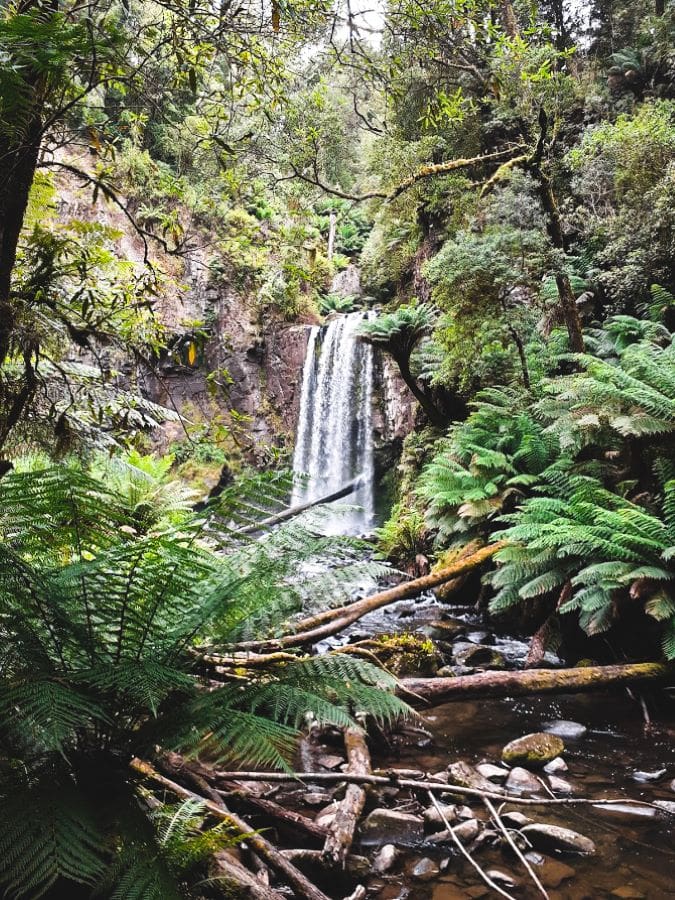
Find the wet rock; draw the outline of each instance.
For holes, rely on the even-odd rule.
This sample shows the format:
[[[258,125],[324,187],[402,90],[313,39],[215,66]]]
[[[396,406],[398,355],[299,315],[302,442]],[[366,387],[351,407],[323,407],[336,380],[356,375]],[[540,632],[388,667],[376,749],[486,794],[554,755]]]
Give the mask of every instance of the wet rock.
[[[361,825],[361,842],[365,845],[372,845],[393,843],[397,845],[411,845],[421,842],[424,838],[424,822],[421,817],[411,814],[383,808],[377,808],[368,815]]]
[[[675,792],[675,779],[674,779],[670,782],[669,787],[669,789],[674,792]]]
[[[610,896],[612,897],[621,898],[621,900],[645,900],[646,895],[640,890],[629,885],[622,885],[611,891]]]
[[[331,797],[329,794],[320,792],[309,792],[303,795],[302,799],[305,805],[313,807],[318,807],[326,804],[331,801]]]
[[[330,826],[334,820],[338,809],[338,805],[336,801],[334,801],[323,809],[319,811],[315,817],[315,823],[321,827],[326,828]]]
[[[491,869],[486,870],[486,874],[493,882],[509,887],[514,887],[519,883],[511,874],[498,869]]]
[[[544,772],[551,775],[567,772],[569,768],[563,757],[556,757],[543,767]]]
[[[664,768],[650,772],[646,771],[634,771],[631,776],[634,781],[641,783],[655,782],[660,780],[665,776],[667,771],[666,768]]]
[[[381,875],[390,871],[394,866],[399,856],[399,852],[394,844],[384,844],[374,857],[372,865],[373,870],[376,874]]]
[[[464,761],[458,761],[447,766],[448,780],[449,784],[485,791],[494,792],[499,792],[500,788],[485,778]]]
[[[567,720],[553,720],[544,723],[543,728],[544,732],[558,736],[563,739],[572,741],[581,739],[587,734],[588,730],[583,724]]]
[[[477,819],[471,819],[454,826],[452,830],[454,834],[463,844],[467,844],[477,838],[480,832],[480,825]],[[433,844],[440,843],[454,842],[448,830],[445,830],[434,834],[427,838],[428,842]]]
[[[531,819],[519,811],[509,811],[502,814],[501,817],[504,823],[513,828],[521,828],[528,824],[532,823],[532,819]]]
[[[506,781],[509,773],[507,769],[487,763],[483,763],[476,766],[476,770],[481,776],[489,781],[499,783]]]
[[[504,657],[499,652],[488,646],[478,644],[458,642],[453,647],[453,658],[455,662],[461,665],[473,667],[500,669],[505,668],[506,663]]]
[[[643,806],[626,803],[620,803],[618,804],[594,804],[592,808],[609,820],[617,823],[630,825],[649,824],[655,820],[658,814],[656,810],[650,806]]]
[[[441,811],[451,826],[458,821],[456,806],[454,805],[439,804],[440,811],[433,805],[424,810],[423,816],[426,828],[430,831],[438,831],[447,828],[442,815]]]
[[[441,772],[435,773],[431,775],[431,780],[437,782],[449,783],[449,775],[447,771],[443,771]]]
[[[540,865],[541,867],[537,874],[546,888],[558,888],[563,881],[573,878],[576,874],[573,868],[559,860],[544,856]]]
[[[420,860],[413,868],[411,873],[413,878],[419,881],[430,881],[438,875],[440,874],[440,869],[437,863],[433,860],[427,857]]]
[[[318,756],[317,761],[322,767],[331,770],[335,770],[345,763],[344,757],[331,754],[322,754]]]
[[[466,639],[472,643],[483,645],[491,645],[495,643],[495,639],[493,635],[486,631],[472,631],[466,635]]]
[[[534,851],[530,850],[524,854],[525,859],[533,865],[540,866],[544,864],[547,858],[543,855]]]
[[[574,789],[570,783],[563,779],[552,774],[548,779],[550,788],[554,793],[565,794],[570,794],[574,792]]]
[[[502,755],[502,760],[509,765],[522,765],[534,768],[541,768],[555,758],[561,755],[565,749],[563,740],[558,736],[542,732],[529,734],[512,741],[503,748]]]
[[[534,823],[523,828],[521,833],[525,835],[535,849],[550,850],[561,852],[589,855],[594,854],[596,850],[594,843],[588,838],[570,829],[543,823]]]
[[[675,801],[655,800],[654,805],[668,814],[675,816]]]
[[[471,674],[475,671],[473,667],[458,665],[447,665],[440,668],[436,673],[436,677],[454,677]]]
[[[435,620],[429,623],[424,629],[424,633],[434,639],[451,641],[459,635],[464,633],[466,629],[466,624],[458,620]]]
[[[456,806],[455,809],[458,820],[463,821],[476,818],[476,816],[471,808],[467,806],[463,805],[461,806]]]
[[[506,783],[507,792],[519,794],[535,794],[542,793],[543,789],[541,781],[533,774],[526,769],[519,767],[515,767],[509,774]]]

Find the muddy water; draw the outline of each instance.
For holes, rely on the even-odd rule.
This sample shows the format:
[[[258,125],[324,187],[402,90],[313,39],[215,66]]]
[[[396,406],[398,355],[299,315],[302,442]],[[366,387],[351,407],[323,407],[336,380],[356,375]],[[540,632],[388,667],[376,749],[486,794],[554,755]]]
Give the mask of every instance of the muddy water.
[[[587,736],[575,742],[568,741],[565,756],[570,771],[563,774],[577,797],[675,801],[670,783],[675,777],[675,695],[647,697],[654,728],[646,734],[642,706],[625,691],[541,698],[447,703],[425,713],[422,723],[433,739],[403,744],[393,753],[373,759],[376,765],[407,767],[437,773],[456,760],[498,763],[504,743],[538,729],[549,719],[569,719],[587,726]],[[562,825],[590,837],[596,843],[597,855],[588,858],[537,854],[535,866],[552,900],[599,900],[616,898],[658,900],[675,896],[675,817],[662,814],[652,818],[613,814],[590,808],[515,807],[536,821]],[[452,900],[499,896],[486,887],[474,870],[453,852],[425,847],[405,853],[393,875],[371,881],[368,896],[384,900]],[[402,604],[376,613],[359,623],[360,631],[417,631],[441,612],[431,597],[425,604]],[[509,851],[482,846],[475,854],[483,868],[495,868],[512,876],[517,885],[507,889],[516,898],[540,897],[521,865]],[[528,646],[515,638],[495,636],[495,646],[513,667],[521,666]],[[441,873],[429,882],[416,881],[410,873],[422,857],[432,857],[441,867]],[[666,772],[657,782],[639,783],[632,775],[638,771],[654,772],[665,768]],[[468,610],[463,614],[473,629],[479,627]],[[481,809],[473,807],[479,817],[486,817]]]

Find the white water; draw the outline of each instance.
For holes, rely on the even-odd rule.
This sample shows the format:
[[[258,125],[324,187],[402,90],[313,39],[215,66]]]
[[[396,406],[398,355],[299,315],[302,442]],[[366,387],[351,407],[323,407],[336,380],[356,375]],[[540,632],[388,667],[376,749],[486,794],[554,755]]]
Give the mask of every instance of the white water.
[[[339,490],[356,477],[362,479],[357,491],[344,499],[343,504],[357,505],[359,509],[335,518],[330,531],[346,533],[361,533],[372,527],[374,516],[374,473],[372,420],[373,348],[355,339],[355,333],[361,323],[372,314],[357,312],[333,318],[327,325],[313,327],[309,338],[304,366],[300,410],[293,465],[297,477],[293,497],[293,504],[314,500]]]

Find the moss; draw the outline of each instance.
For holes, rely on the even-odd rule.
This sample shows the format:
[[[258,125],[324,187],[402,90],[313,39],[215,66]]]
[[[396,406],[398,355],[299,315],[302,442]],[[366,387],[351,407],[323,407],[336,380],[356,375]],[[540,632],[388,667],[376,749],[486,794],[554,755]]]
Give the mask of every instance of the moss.
[[[424,639],[409,633],[389,635],[381,635],[373,641],[373,653],[381,661],[397,676],[416,675],[433,675],[437,670],[440,662],[436,649],[432,640],[428,638]]]

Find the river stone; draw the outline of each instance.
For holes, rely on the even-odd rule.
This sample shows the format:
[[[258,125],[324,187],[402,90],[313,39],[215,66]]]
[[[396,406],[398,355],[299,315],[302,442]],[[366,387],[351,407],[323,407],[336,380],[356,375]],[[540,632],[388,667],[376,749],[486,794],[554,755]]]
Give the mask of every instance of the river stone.
[[[491,869],[486,870],[486,874],[492,881],[507,887],[514,887],[519,883],[511,874],[498,869]]]
[[[325,805],[331,801],[331,795],[320,792],[308,792],[303,795],[302,799],[304,804],[308,806],[315,807]]]
[[[492,782],[502,783],[507,779],[509,772],[507,769],[488,763],[483,763],[476,766],[476,771],[483,777]]]
[[[558,736],[565,740],[578,740],[582,738],[587,734],[588,730],[583,724],[567,720],[553,720],[544,723],[543,728],[544,732]]]
[[[588,838],[570,829],[543,823],[536,823],[525,826],[520,833],[524,834],[535,849],[550,850],[588,855],[594,854],[596,850],[594,843]]]
[[[667,771],[666,768],[664,768],[650,772],[644,771],[634,771],[631,776],[634,781],[641,783],[655,782],[660,780],[665,776]]]
[[[465,632],[467,626],[463,622],[456,620],[434,620],[424,627],[424,631],[428,636],[436,639],[450,641],[455,637]]]
[[[576,873],[574,869],[561,861],[545,856],[540,864],[540,870],[537,874],[546,888],[556,888],[564,881],[574,877]]]
[[[543,771],[550,775],[552,775],[567,772],[569,768],[563,757],[556,757],[544,766]]]
[[[533,774],[526,769],[519,767],[515,767],[509,774],[506,783],[506,788],[508,792],[519,794],[535,794],[542,793],[543,787],[539,779]]]
[[[675,801],[657,800],[653,804],[668,814],[675,816]]]
[[[534,768],[540,768],[562,754],[565,748],[563,740],[555,735],[540,732],[528,734],[508,743],[502,750],[502,760],[509,765],[522,765]]]
[[[505,668],[506,663],[504,657],[499,652],[488,646],[470,643],[459,642],[453,645],[453,658],[456,663],[466,666],[498,669]]]
[[[437,810],[435,806],[431,806],[424,810],[423,816],[426,827],[431,831],[436,831],[444,829],[447,827],[443,819],[439,810]],[[446,818],[451,825],[458,821],[457,811],[455,805],[438,804]]]
[[[326,828],[330,826],[333,822],[337,813],[338,805],[336,801],[332,801],[329,805],[318,811],[314,820],[319,827]]]
[[[551,790],[556,793],[566,794],[570,794],[574,792],[574,789],[568,781],[554,775],[550,775],[548,779]]]
[[[465,762],[459,761],[448,765],[447,769],[448,775],[448,783],[451,785],[456,785],[489,792],[501,792],[500,788],[485,778]]]
[[[395,864],[399,856],[399,852],[394,844],[384,844],[374,857],[372,867],[374,872],[379,875],[385,874],[391,870]]]
[[[430,881],[438,875],[440,874],[440,869],[437,863],[433,860],[427,857],[425,857],[418,862],[413,868],[411,873],[413,878],[419,881]]]
[[[645,900],[646,895],[638,889],[627,885],[623,885],[612,890],[610,896],[613,897],[620,898],[620,900]]]
[[[528,824],[532,823],[532,819],[531,819],[519,811],[509,811],[503,813],[501,817],[505,824],[506,824],[513,828],[521,828]]]
[[[464,844],[469,843],[479,836],[480,829],[480,825],[477,819],[470,819],[459,824],[452,829],[455,836]],[[427,841],[434,844],[439,843],[443,843],[454,842],[448,830],[444,830],[436,833],[428,837]]]
[[[625,803],[615,804],[600,804],[593,804],[593,809],[596,810],[609,820],[619,823],[628,825],[643,824],[647,825],[654,821],[658,815],[657,810],[650,806],[642,806]]]
[[[397,845],[412,845],[421,842],[424,838],[424,822],[421,817],[411,814],[383,808],[376,808],[366,817],[361,826],[361,842],[365,845],[375,845],[393,843]]]
[[[454,677],[471,674],[475,671],[473,667],[460,665],[447,665],[440,668],[436,673],[436,677]]]

